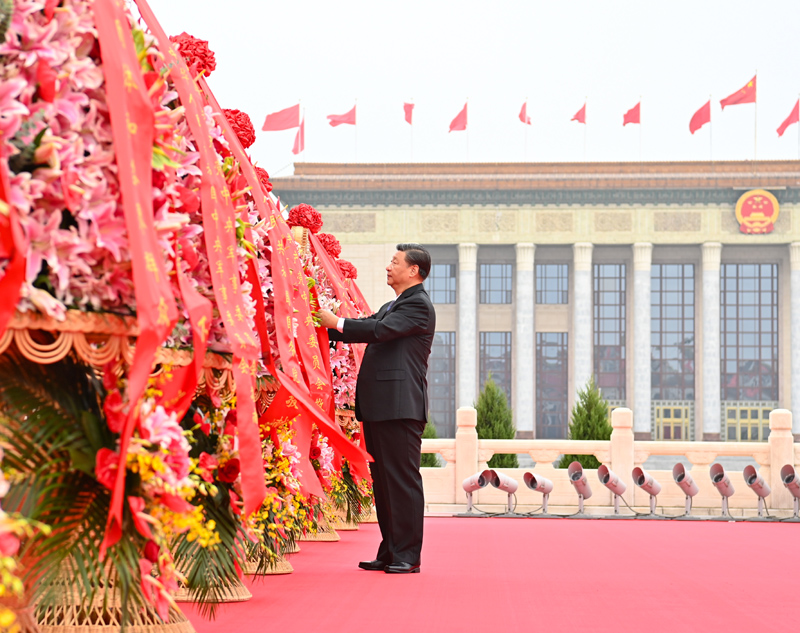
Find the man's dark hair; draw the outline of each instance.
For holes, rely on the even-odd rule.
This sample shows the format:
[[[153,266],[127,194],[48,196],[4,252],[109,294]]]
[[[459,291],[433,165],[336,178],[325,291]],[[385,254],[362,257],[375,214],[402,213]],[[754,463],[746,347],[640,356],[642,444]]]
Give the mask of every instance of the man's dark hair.
[[[422,245],[415,243],[404,243],[396,245],[397,251],[404,252],[406,261],[410,265],[418,265],[420,276],[424,280],[429,276],[431,265],[431,258],[430,254]]]

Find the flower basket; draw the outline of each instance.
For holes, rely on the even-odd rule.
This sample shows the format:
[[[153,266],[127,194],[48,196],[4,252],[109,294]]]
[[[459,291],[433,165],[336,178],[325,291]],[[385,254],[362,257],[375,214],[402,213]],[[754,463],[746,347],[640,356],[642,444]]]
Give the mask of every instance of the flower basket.
[[[27,359],[38,364],[54,364],[74,352],[80,360],[100,370],[112,361],[121,360],[128,366],[133,360],[138,327],[135,317],[104,313],[67,310],[65,319],[60,321],[48,316],[30,312],[22,313],[16,312],[0,340],[0,354],[5,353],[13,343],[17,350]],[[207,350],[204,362],[204,370],[198,381],[196,392],[199,396],[206,392],[206,384],[219,395],[223,403],[229,403],[235,392],[235,388],[230,357]],[[157,349],[155,361],[160,367],[151,375],[156,376],[162,372],[164,364],[175,367],[189,365],[193,359],[193,351],[189,349],[162,348]],[[257,394],[257,405],[261,414],[267,409],[278,388],[273,380],[259,382]]]
[[[251,592],[241,581],[237,581],[236,583],[229,587],[222,589],[219,599],[214,601],[216,603],[232,603],[248,601],[253,597]],[[191,589],[183,583],[179,581],[179,588],[174,597],[175,602],[195,602],[191,595]]]
[[[345,432],[360,432],[360,423],[355,417],[355,411],[348,409],[336,409],[335,414],[337,422]]]
[[[309,233],[309,229],[301,226],[292,226],[291,229],[292,236],[297,243],[302,253],[307,253],[310,248],[310,244],[308,235]]]
[[[301,549],[297,541],[296,540],[286,545],[282,552],[283,555],[291,555],[299,553]]]
[[[112,589],[106,593],[99,592],[90,603],[82,602],[77,590],[73,587],[71,578],[62,574],[57,581],[59,587],[55,588],[53,602],[36,604],[35,615],[40,633],[115,633],[122,630],[122,617],[123,613],[121,597],[118,592]],[[148,604],[136,609],[128,609],[129,617],[125,627],[126,633],[194,633],[194,627],[179,609],[169,607],[169,621],[165,623],[158,615],[154,607]]]
[[[247,561],[244,568],[244,573],[248,575],[255,575],[259,576],[270,575],[283,575],[293,573],[293,567],[283,555],[278,554],[277,560],[265,570],[261,572],[258,572],[258,563],[255,561]]]
[[[309,533],[302,535],[299,539],[300,541],[315,542],[336,542],[341,539],[333,527],[326,520],[320,520],[318,529],[316,533]]]
[[[348,521],[346,517],[346,511],[337,507],[331,519],[331,522],[334,528],[339,531],[355,531],[359,529],[359,524],[353,521]]]

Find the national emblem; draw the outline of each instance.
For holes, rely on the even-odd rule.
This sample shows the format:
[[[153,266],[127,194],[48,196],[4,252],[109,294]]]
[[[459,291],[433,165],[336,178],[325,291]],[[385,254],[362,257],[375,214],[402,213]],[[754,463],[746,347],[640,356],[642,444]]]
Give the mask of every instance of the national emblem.
[[[772,232],[774,228],[774,224],[778,217],[780,209],[779,203],[773,194],[763,189],[749,190],[741,196],[736,203],[735,214],[742,233],[753,234],[764,234]]]

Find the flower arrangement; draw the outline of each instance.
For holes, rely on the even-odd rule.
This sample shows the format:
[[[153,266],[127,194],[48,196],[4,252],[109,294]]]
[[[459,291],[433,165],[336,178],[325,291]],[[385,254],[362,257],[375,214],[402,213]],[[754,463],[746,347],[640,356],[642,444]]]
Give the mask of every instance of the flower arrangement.
[[[186,61],[190,69],[196,74],[210,75],[216,68],[215,54],[209,49],[207,41],[201,40],[184,32],[179,35],[169,37],[170,41],[175,44],[179,53]]]
[[[255,141],[255,129],[249,116],[245,113],[237,109],[225,109],[223,112],[244,148],[249,148]]]
[[[328,254],[334,259],[336,259],[340,256],[342,249],[341,245],[334,235],[326,233],[319,233],[317,236]]]
[[[357,279],[357,270],[355,266],[350,262],[340,258],[337,262],[339,269],[345,279]]]
[[[321,214],[309,204],[301,203],[290,210],[288,215],[287,222],[291,227],[298,226],[305,228],[316,234],[322,228],[323,222]]]

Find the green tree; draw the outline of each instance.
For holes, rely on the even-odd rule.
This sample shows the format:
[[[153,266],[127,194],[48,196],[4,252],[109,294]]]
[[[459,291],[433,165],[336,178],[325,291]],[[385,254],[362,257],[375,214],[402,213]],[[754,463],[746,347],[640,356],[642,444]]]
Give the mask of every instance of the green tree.
[[[569,438],[573,440],[610,440],[612,428],[608,421],[608,404],[601,394],[595,383],[594,378],[591,378],[584,389],[578,391],[578,399],[572,410],[569,428]],[[602,464],[592,455],[564,455],[559,463],[558,468],[567,468],[572,461],[579,461],[584,469],[596,469]]]
[[[512,414],[505,395],[492,378],[490,373],[478,398],[477,407],[477,433],[479,439],[514,439],[516,431],[512,419]],[[495,454],[488,463],[489,468],[518,468],[518,460],[516,454]]]
[[[421,456],[421,467],[439,467],[440,465],[436,453],[423,453]],[[422,439],[433,439],[437,438],[436,428],[429,417],[422,435]]]

